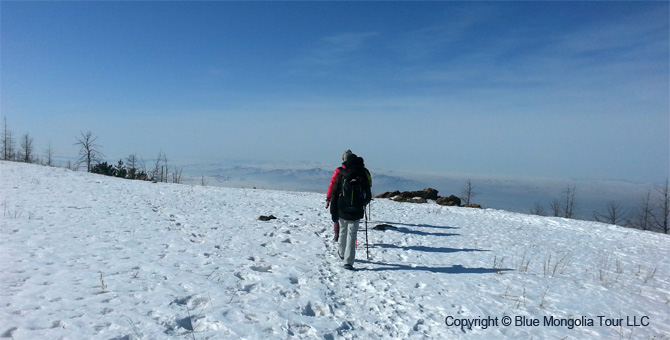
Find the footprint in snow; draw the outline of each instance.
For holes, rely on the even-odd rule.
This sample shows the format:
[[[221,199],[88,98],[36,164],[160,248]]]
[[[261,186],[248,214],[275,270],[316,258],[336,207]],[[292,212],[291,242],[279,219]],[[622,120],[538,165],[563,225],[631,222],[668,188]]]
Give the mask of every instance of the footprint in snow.
[[[250,284],[242,285],[241,290],[247,293],[251,293],[255,288],[258,284],[257,283],[254,283]]]
[[[302,315],[306,316],[315,317],[321,317],[327,315],[328,311],[328,308],[317,303],[312,303],[310,300],[302,310]]]
[[[268,266],[252,266],[249,268],[257,272],[272,272],[272,266],[270,265],[266,265]]]

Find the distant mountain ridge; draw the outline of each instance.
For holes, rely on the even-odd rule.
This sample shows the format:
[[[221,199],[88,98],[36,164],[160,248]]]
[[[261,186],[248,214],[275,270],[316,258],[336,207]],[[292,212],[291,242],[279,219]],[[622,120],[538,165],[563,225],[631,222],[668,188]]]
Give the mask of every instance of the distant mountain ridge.
[[[218,166],[210,169],[202,169],[202,176],[213,178],[210,184],[214,185],[240,187],[254,187],[271,189],[316,192],[325,193],[335,169],[329,170],[319,167],[303,168],[268,168],[259,166],[238,165],[229,167],[222,167]],[[419,181],[399,176],[372,172],[374,192],[380,192],[399,189],[408,190],[424,184]],[[196,169],[186,168],[191,176]],[[197,181],[197,176],[192,177],[191,181]]]
[[[549,204],[554,200],[561,200],[568,185],[575,186],[577,211],[580,218],[591,219],[592,212],[602,209],[611,201],[622,202],[631,210],[646,193],[650,186],[629,182],[607,180],[597,181],[566,179],[546,179],[474,176],[447,174],[402,173],[391,171],[378,171],[371,167],[374,194],[397,190],[404,191],[420,190],[430,187],[438,190],[441,196],[455,195],[461,197],[468,178],[474,184],[476,194],[472,201],[488,208],[501,209],[516,212],[528,213],[536,204],[541,204],[549,214]],[[184,167],[184,172],[189,178],[185,181],[195,184],[199,183],[204,175],[209,185],[231,187],[261,188],[266,189],[326,193],[334,169],[328,169],[324,164],[245,164],[225,166],[221,164],[193,164]]]

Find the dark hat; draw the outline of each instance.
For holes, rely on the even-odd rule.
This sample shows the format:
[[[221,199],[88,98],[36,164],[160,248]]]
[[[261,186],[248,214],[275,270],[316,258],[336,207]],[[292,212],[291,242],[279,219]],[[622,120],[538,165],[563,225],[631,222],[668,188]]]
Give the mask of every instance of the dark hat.
[[[358,156],[352,153],[348,155],[345,161],[345,166],[349,168],[350,167],[354,167],[352,166],[358,165]]]
[[[352,154],[352,151],[348,149],[348,150],[345,151],[342,156],[342,161],[345,162],[346,162],[347,158],[348,158],[348,156]]]

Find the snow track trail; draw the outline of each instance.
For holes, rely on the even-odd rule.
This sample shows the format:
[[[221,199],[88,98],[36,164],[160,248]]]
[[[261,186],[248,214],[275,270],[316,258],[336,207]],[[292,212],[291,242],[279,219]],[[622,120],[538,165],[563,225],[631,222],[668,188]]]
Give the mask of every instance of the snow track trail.
[[[329,212],[323,206],[323,194],[193,186],[132,181],[54,168],[0,161],[0,203],[3,211],[0,223],[0,339],[113,339],[117,340],[182,339],[487,339],[546,338],[573,339],[667,339],[670,332],[670,264],[665,257],[670,251],[670,237],[597,223],[484,210],[399,203],[380,199],[373,200],[373,217],[369,224],[370,259],[366,260],[364,224],[360,227],[355,271],[345,270],[336,252]],[[467,327],[449,325],[447,321],[507,317],[541,321],[551,317],[564,325],[495,325]],[[598,325],[599,317],[624,320],[624,325]],[[568,320],[596,320],[596,325],[567,325]],[[396,227],[385,231],[371,229],[378,223]],[[275,215],[276,220],[258,221],[260,215]],[[626,320],[644,321],[645,325],[626,325]]]

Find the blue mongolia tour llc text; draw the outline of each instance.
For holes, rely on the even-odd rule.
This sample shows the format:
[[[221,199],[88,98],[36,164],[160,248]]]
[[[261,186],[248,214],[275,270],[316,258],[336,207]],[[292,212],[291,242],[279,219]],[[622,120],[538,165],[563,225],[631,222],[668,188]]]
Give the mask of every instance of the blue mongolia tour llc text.
[[[611,318],[604,316],[597,316],[593,318],[582,316],[579,318],[562,318],[551,316],[545,316],[541,319],[524,316],[504,316],[501,318],[497,317],[457,318],[448,315],[445,319],[446,326],[451,327],[457,327],[470,329],[477,327],[484,329],[491,327],[509,326],[516,327],[566,327],[569,329],[576,327],[592,327],[596,326],[615,327],[644,327],[649,326],[650,321],[648,316],[627,316],[624,318]]]

